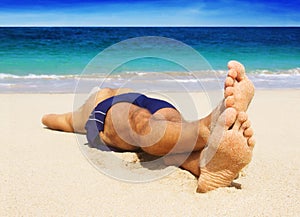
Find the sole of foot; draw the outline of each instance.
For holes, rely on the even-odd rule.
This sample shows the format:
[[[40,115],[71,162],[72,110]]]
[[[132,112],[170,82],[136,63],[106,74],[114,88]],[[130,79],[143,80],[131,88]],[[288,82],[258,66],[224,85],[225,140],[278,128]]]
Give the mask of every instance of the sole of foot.
[[[209,139],[208,144],[201,153],[200,158],[200,175],[198,181],[198,185],[197,192],[206,192],[221,187],[228,187],[242,169],[251,161],[252,155],[252,150],[255,144],[253,137],[253,132],[250,121],[248,119],[246,113],[242,112],[238,113],[234,108],[227,108],[220,116],[214,129]]]

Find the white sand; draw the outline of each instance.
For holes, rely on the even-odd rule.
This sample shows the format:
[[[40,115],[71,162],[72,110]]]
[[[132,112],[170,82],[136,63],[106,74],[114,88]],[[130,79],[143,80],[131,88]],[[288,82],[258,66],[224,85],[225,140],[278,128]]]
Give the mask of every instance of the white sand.
[[[0,104],[1,108],[0,119],[1,140],[0,147],[0,216],[297,216],[300,212],[300,135],[299,131],[300,111],[300,90],[269,90],[267,91],[258,91],[248,112],[253,124],[256,135],[257,144],[255,148],[253,160],[245,170],[245,176],[239,178],[236,182],[242,184],[242,189],[225,188],[204,194],[199,194],[195,192],[197,181],[192,175],[185,171],[178,169],[170,175],[156,181],[138,184],[122,182],[105,176],[92,166],[84,156],[77,142],[75,134],[52,131],[43,128],[40,119],[44,113],[59,113],[72,110],[73,100],[73,95],[69,94],[42,95],[36,94],[14,94],[0,95]],[[125,152],[124,157],[131,156]]]

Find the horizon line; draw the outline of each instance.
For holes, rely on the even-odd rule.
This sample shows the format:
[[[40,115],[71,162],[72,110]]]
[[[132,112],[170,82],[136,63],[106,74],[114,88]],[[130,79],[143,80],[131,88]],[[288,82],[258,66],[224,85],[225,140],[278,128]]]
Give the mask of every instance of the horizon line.
[[[0,28],[5,27],[170,27],[196,27],[194,28],[201,27],[300,27],[300,23],[299,25],[0,25]]]

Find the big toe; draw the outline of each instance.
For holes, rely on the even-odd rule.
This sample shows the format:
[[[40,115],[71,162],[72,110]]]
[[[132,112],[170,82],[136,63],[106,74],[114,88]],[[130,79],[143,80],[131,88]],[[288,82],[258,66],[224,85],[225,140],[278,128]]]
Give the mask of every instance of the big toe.
[[[217,125],[223,129],[221,130],[226,130],[230,128],[234,123],[236,119],[237,113],[235,109],[233,108],[227,108],[220,116],[217,122]]]
[[[231,70],[235,70],[237,72],[237,76],[236,77],[237,81],[240,81],[244,79],[246,75],[245,74],[245,69],[243,65],[237,61],[233,60],[231,61],[229,61],[228,64],[228,69]]]

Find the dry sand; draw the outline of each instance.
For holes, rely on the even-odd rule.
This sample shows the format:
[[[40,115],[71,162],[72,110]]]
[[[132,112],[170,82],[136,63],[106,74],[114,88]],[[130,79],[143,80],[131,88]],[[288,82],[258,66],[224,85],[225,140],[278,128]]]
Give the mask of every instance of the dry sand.
[[[244,175],[235,182],[242,185],[242,189],[228,188],[223,188],[204,194],[196,193],[197,180],[189,173],[177,168],[172,174],[156,181],[137,184],[119,181],[108,177],[100,172],[85,158],[74,134],[53,131],[45,129],[39,121],[44,113],[61,113],[72,109],[74,95],[68,94],[0,94],[0,104],[1,108],[0,119],[1,140],[0,147],[0,216],[297,216],[300,212],[300,135],[299,131],[300,111],[300,90],[259,90],[256,94],[248,113],[252,121],[257,142],[252,162],[244,171]],[[129,159],[133,154],[125,153],[119,155]]]

